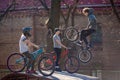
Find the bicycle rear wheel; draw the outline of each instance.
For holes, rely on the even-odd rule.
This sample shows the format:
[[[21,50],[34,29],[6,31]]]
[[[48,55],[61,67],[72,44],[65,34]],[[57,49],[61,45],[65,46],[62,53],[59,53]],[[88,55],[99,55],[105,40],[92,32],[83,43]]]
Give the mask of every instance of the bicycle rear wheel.
[[[76,41],[77,40],[79,36],[79,31],[78,33],[77,29],[73,28],[67,28],[65,31],[65,36],[68,40],[72,41]]]
[[[70,57],[66,59],[65,64],[65,70],[66,68],[67,72],[72,73],[74,73],[78,71],[79,69],[80,64],[78,58],[74,56],[70,56]]]
[[[38,63],[38,69],[41,74],[45,76],[49,76],[53,74],[55,69],[54,61],[51,57],[46,55],[46,56],[41,57],[41,58]]]
[[[84,50],[80,51],[80,53],[78,55],[81,62],[86,63],[90,61],[92,57],[92,55],[90,51],[88,50]]]
[[[7,59],[7,65],[8,69],[12,72],[19,72],[23,71],[24,67],[25,69],[25,63],[26,65],[25,60],[25,59],[23,55],[19,53],[13,53],[15,54],[11,54]]]

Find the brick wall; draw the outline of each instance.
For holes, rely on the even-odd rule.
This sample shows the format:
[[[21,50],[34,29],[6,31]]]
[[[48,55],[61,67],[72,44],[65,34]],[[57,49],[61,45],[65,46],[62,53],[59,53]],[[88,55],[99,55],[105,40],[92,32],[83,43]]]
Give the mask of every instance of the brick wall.
[[[38,44],[46,44],[46,32],[47,30],[44,25],[41,25],[42,22],[44,24],[47,17],[39,15],[37,15],[21,13],[21,14],[10,15],[4,19],[0,25],[0,60],[0,65],[6,65],[6,61],[8,56],[14,52],[19,52],[18,45],[19,40],[21,33],[21,28],[27,26],[32,26],[34,30],[34,32],[33,30],[34,36],[33,41]],[[102,62],[102,67],[105,67],[102,69],[120,69],[119,67],[120,67],[119,61],[120,53],[119,55],[120,49],[120,36],[119,38],[120,32],[119,25],[120,25],[117,21],[117,20],[114,15],[99,15],[101,14],[97,15],[96,14],[98,21],[103,24],[100,24],[100,25],[102,29],[102,43],[98,44],[95,44],[95,48],[93,50],[93,57],[90,63],[84,64],[82,64],[83,69],[86,67],[88,67],[87,70],[90,66],[92,70],[93,68],[93,63],[96,62],[100,62],[100,65]],[[81,15],[77,15],[76,17],[75,15],[75,25],[81,25],[76,27],[79,31],[81,27],[85,27],[87,24],[87,19],[86,17]],[[61,22],[60,22],[62,26],[64,26],[64,22],[62,18],[61,17]],[[70,25],[70,22],[69,23]]]
[[[18,46],[20,35],[21,37],[22,28],[26,26],[32,26],[33,28],[34,30],[35,28],[35,32],[33,30],[33,34],[34,32],[35,34],[35,36],[32,37],[32,41],[38,44],[42,43],[40,42],[45,42],[44,37],[41,37],[42,34],[42,36],[46,35],[42,33],[45,33],[45,30],[43,26],[42,27],[38,24],[40,23],[36,24],[33,22],[38,20],[34,20],[34,16],[27,14],[23,13],[25,14],[21,14],[11,15],[13,16],[9,15],[3,20],[0,25],[0,58],[1,56],[0,61],[0,65],[6,65],[7,57],[11,54],[15,52],[19,52],[19,44]],[[39,35],[36,36],[36,33],[37,34]],[[40,16],[39,18],[41,18]],[[40,22],[41,24],[41,21]]]

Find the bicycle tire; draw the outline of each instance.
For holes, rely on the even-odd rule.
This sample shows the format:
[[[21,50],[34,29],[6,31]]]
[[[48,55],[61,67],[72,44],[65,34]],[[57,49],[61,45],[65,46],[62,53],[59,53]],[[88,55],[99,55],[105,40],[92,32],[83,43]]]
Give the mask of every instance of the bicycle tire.
[[[65,70],[70,73],[74,73],[78,71],[79,70],[80,62],[79,64],[79,59],[78,58],[74,56],[70,56],[70,57],[66,59],[65,64]],[[72,62],[72,63],[71,64],[71,62]]]
[[[86,63],[90,61],[92,57],[92,53],[88,50],[81,50],[79,54],[78,55],[80,61],[84,63]]]
[[[79,36],[79,33],[77,29],[73,28],[68,28],[65,30],[65,34],[64,34],[67,40],[72,41],[72,42],[78,40]]]
[[[20,72],[24,70],[26,63],[25,63],[25,59],[24,56],[21,54],[20,53],[14,53],[12,54],[7,58],[7,66],[8,68],[11,72]],[[20,58],[21,60],[19,60]],[[18,60],[19,60],[19,61]]]
[[[41,57],[38,63],[38,69],[41,74],[45,76],[50,76],[54,73],[55,69],[54,60],[53,61],[52,57],[45,55]],[[51,63],[48,62],[49,60],[50,62]]]

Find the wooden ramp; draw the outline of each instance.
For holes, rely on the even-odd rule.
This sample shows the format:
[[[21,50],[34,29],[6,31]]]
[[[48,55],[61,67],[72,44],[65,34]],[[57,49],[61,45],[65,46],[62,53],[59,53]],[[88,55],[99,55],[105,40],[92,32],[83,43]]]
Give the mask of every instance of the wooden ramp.
[[[76,74],[78,73],[71,74],[65,71],[60,72],[56,72],[56,70],[52,76],[50,76],[46,77],[41,75],[40,73],[36,74],[27,74],[23,72],[19,73],[13,73],[9,74],[1,79],[2,80],[100,80],[96,77],[94,77],[81,74]]]

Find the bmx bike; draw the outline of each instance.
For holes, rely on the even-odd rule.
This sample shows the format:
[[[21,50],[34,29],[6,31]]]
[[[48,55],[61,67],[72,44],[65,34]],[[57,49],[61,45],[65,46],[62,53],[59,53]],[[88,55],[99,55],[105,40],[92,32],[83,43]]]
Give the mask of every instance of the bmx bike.
[[[41,48],[31,53],[31,55],[32,53],[35,60],[35,65],[38,69],[38,70],[41,74],[45,76],[49,76],[53,74],[55,69],[54,64],[54,60],[49,56],[47,56],[47,53],[45,53],[44,47],[39,47]],[[22,72],[25,68],[28,63],[28,59],[22,54],[18,53],[14,53],[10,55],[7,59],[7,65],[8,69],[12,72]],[[52,61],[51,62],[51,64],[48,64],[48,60]]]

